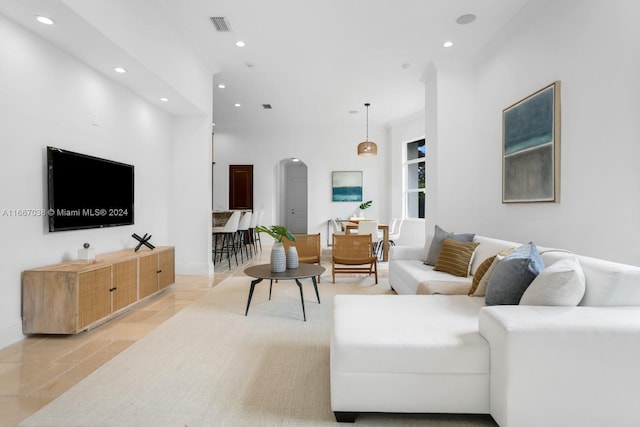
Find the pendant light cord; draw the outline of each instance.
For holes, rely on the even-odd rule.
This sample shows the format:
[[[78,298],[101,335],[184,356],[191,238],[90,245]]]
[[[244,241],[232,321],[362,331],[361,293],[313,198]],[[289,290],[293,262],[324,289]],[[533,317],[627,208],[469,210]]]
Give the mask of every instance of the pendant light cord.
[[[366,140],[368,143],[368,110],[370,105],[369,103],[365,103],[366,111]]]

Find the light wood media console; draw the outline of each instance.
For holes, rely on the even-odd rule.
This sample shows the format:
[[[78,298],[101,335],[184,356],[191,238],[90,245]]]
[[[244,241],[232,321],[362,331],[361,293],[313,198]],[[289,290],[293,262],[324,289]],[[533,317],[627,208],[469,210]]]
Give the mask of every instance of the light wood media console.
[[[24,271],[22,275],[22,316],[23,334],[74,334],[98,325],[112,318],[141,301],[163,290],[175,282],[175,259],[173,247],[156,247],[153,251],[143,247],[137,252],[131,249],[98,255],[95,262],[71,261]]]

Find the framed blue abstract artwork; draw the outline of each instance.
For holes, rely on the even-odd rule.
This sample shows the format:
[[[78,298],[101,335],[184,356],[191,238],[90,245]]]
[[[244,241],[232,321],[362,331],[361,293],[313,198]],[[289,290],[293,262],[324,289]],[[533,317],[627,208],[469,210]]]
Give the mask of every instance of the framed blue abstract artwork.
[[[362,171],[332,171],[332,202],[362,202],[362,197],[363,175]]]
[[[503,168],[502,199],[503,203],[531,202],[559,202],[560,192],[560,82],[556,81],[503,110],[503,157],[502,162]]]

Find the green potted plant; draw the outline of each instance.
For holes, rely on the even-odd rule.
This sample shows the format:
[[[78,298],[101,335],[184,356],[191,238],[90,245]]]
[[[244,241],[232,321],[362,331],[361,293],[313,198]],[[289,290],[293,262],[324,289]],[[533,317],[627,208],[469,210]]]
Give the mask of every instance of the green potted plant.
[[[372,205],[372,201],[370,200],[365,202],[364,202],[359,205],[360,212],[359,214],[359,218],[364,218],[364,210],[368,209]]]
[[[295,241],[295,238],[291,232],[285,226],[273,225],[269,227],[259,225],[254,229],[259,233],[265,233],[272,237],[275,241],[271,251],[271,272],[284,272],[286,269],[286,257],[282,240],[285,237],[291,241]]]

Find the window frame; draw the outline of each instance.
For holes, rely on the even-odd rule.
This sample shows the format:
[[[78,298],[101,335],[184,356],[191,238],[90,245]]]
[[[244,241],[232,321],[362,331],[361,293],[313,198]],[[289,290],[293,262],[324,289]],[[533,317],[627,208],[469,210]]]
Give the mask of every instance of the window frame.
[[[426,137],[422,137],[414,140],[406,141],[403,145],[403,162],[402,167],[403,173],[402,192],[403,218],[408,219],[425,221],[425,217],[414,216],[409,216],[408,198],[410,194],[417,193],[415,194],[422,193],[425,201],[424,216],[426,216],[426,189],[427,185],[426,178]],[[425,167],[425,183],[423,188],[409,189],[409,166],[420,163],[424,163]],[[408,145],[422,141],[424,141],[425,145],[425,157],[418,157],[414,159],[408,159]]]

